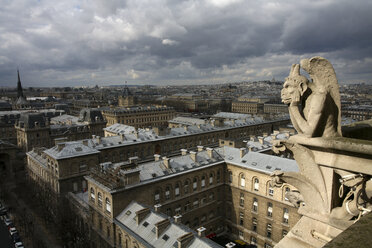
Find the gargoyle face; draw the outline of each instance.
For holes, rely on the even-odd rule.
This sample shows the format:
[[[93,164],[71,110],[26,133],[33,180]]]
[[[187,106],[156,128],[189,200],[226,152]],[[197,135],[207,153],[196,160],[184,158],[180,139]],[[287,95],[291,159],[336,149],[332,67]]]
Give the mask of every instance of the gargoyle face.
[[[286,104],[290,104],[293,100],[298,101],[300,100],[301,92],[301,88],[299,84],[294,80],[288,77],[283,85],[283,89],[281,91],[281,98],[283,103]]]

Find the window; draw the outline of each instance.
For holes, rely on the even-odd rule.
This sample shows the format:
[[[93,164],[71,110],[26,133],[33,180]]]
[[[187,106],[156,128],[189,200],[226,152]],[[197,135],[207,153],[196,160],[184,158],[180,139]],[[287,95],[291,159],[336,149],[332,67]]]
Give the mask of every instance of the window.
[[[92,187],[90,191],[91,195],[91,200],[94,201],[95,201],[95,193],[93,188]]]
[[[205,196],[204,194],[201,200],[201,205],[202,205],[206,204],[207,200],[206,194]]]
[[[207,218],[206,215],[203,215],[201,218],[201,223],[202,223],[206,222]]]
[[[272,207],[272,203],[269,202],[268,205],[267,211],[267,215],[268,217],[272,217],[272,213],[273,209]]]
[[[217,183],[221,182],[220,181],[220,171],[217,171]]]
[[[255,191],[259,191],[259,182],[258,178],[255,178],[254,181],[254,189]]]
[[[108,239],[110,236],[110,228],[108,227],[106,227],[106,231]]]
[[[190,203],[191,202],[187,201],[184,207],[184,211],[186,212],[190,210]]]
[[[202,176],[201,183],[201,187],[204,188],[205,186],[205,176]]]
[[[272,225],[271,224],[267,224],[266,231],[266,237],[271,239],[272,231]]]
[[[273,196],[274,194],[274,188],[271,186],[269,186],[269,193],[268,191],[269,195],[269,196]]]
[[[256,237],[252,236],[251,235],[250,244],[255,245],[257,245],[257,241]]]
[[[252,231],[257,232],[257,219],[256,218],[252,218]]]
[[[240,176],[240,185],[241,187],[245,187],[245,176],[246,175],[242,174]]]
[[[176,197],[180,195],[179,185],[178,182],[175,186],[175,195]]]
[[[178,205],[175,209],[175,214],[178,215],[176,214],[181,214],[181,205]]]
[[[209,213],[209,217],[208,215],[209,220],[213,219],[214,217],[214,212],[212,211]]]
[[[288,224],[289,218],[289,210],[287,208],[283,208],[283,223],[284,223]]]
[[[173,215],[172,214],[172,212],[171,208],[167,208],[166,210],[166,214],[169,216]]]
[[[196,208],[199,206],[199,200],[196,198],[193,203],[193,207]]]
[[[160,201],[160,193],[158,189],[156,192],[155,190],[155,194],[154,197],[155,203],[159,203]]]
[[[165,192],[165,199],[168,200],[170,199],[170,190],[169,186],[167,186]]]
[[[185,181],[184,189],[184,193],[187,194],[189,191],[189,181]]]
[[[244,193],[240,193],[240,206],[244,207]]]
[[[229,178],[228,182],[231,183],[232,183],[232,172],[230,171],[228,171]]]
[[[259,211],[258,210],[258,202],[257,198],[253,198],[253,209],[251,209],[255,212]]]
[[[193,181],[193,190],[196,191],[197,189],[197,178],[194,178]]]
[[[283,230],[282,233],[282,238],[284,238],[288,233],[288,231],[287,230]]]
[[[102,195],[99,191],[98,193],[98,206],[101,207],[102,207]]]
[[[240,212],[239,217],[239,224],[243,226],[244,224],[244,213],[242,212]]]
[[[266,243],[264,244],[264,248],[272,248],[272,246]]]
[[[214,174],[210,173],[209,178],[209,185],[212,185],[213,183],[213,175]]]
[[[214,200],[214,194],[212,191],[209,196],[209,200],[211,201]]]
[[[285,200],[285,201],[289,201],[289,199],[287,197],[287,193],[291,192],[290,191],[290,188],[289,187],[285,187],[285,193],[284,194],[285,198],[284,196]]]
[[[87,167],[88,167],[86,163],[86,161],[81,161],[79,167],[79,172],[83,172],[87,171]]]
[[[243,240],[244,240],[244,232],[241,230],[239,230],[239,238]]]
[[[107,197],[106,200],[106,211],[110,213],[111,213],[111,204],[109,199]]]

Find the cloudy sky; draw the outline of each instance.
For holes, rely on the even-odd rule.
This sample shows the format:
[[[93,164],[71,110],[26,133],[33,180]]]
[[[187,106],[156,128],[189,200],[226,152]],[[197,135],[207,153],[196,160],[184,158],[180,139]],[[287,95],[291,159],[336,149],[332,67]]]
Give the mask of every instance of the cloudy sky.
[[[333,63],[340,83],[361,82],[372,82],[372,0],[362,0],[279,0],[275,1],[259,0],[197,0],[193,1],[171,0],[79,0],[0,0],[0,86],[13,86],[16,82],[16,68],[20,68],[23,86],[48,86],[101,85],[118,84],[126,81],[130,84],[191,84],[233,82],[247,80],[285,79],[292,63],[298,63],[302,58],[320,55],[328,59]]]

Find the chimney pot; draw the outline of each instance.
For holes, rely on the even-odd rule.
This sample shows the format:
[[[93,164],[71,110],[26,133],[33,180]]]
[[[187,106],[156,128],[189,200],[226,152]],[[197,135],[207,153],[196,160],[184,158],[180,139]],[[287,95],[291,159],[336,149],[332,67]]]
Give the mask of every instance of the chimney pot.
[[[197,148],[198,152],[204,151],[203,150],[203,146],[197,146]]]
[[[181,155],[183,156],[187,155],[187,149],[181,149]]]
[[[194,151],[190,151],[190,156],[192,160],[196,162],[196,154],[198,154]]]
[[[159,161],[160,159],[160,155],[158,154],[154,154],[155,161]]]
[[[197,229],[199,237],[205,237],[206,229],[205,227],[200,227]]]

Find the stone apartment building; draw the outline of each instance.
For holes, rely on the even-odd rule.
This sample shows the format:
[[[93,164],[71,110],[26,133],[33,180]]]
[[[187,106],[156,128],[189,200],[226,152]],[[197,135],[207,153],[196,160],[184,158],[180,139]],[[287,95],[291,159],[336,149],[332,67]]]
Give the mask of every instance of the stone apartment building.
[[[298,211],[286,200],[285,193],[295,189],[288,185],[274,189],[270,187],[270,175],[274,170],[289,171],[298,171],[296,161],[235,148],[227,147],[212,149],[199,146],[197,151],[188,151],[183,148],[181,156],[168,158],[155,155],[155,161],[139,164],[134,156],[128,162],[110,163],[112,162],[101,163],[90,175],[86,177],[88,188],[87,192],[78,194],[73,197],[86,200],[80,201],[81,207],[89,209],[88,223],[91,227],[91,235],[92,247],[147,247],[143,241],[146,237],[136,238],[133,234],[123,231],[117,220],[134,201],[149,206],[154,206],[155,210],[163,213],[186,226],[197,231],[203,230],[208,237],[225,233],[231,238],[243,240],[248,243],[255,244],[259,247],[273,247],[299,219]],[[143,222],[139,221],[136,225],[154,225],[154,221]],[[144,217],[150,213],[146,212]]]
[[[114,125],[112,124],[119,123],[129,125],[138,128],[166,126],[168,125],[168,121],[174,118],[176,113],[172,107],[160,106],[133,106],[131,107],[103,108],[102,109],[102,113],[104,117],[107,121],[107,126]]]
[[[25,151],[29,151],[36,147],[42,147],[51,148],[55,143],[55,139],[70,140],[79,140],[91,137],[91,135],[103,135],[103,128],[105,127],[106,123],[100,111],[96,109],[83,109],[80,114],[79,118],[72,117],[72,120],[64,122],[62,120],[63,118],[68,119],[68,115],[56,117],[54,122],[50,120],[50,118],[39,112],[21,114],[19,120],[15,123],[15,127],[17,135],[17,145]]]
[[[255,123],[253,120],[240,120],[236,121],[225,121],[222,126],[213,126],[209,124],[184,128],[162,129],[157,128],[150,130],[132,128],[130,132],[121,133],[121,129],[114,129],[120,134],[115,136],[103,137],[94,135],[93,138],[71,142],[59,141],[59,143],[53,147],[48,149],[36,149],[27,153],[28,161],[33,161],[28,163],[27,168],[33,173],[35,181],[45,181],[50,184],[51,188],[61,188],[61,186],[56,186],[51,182],[43,177],[43,175],[54,174],[53,167],[48,166],[48,160],[54,159],[54,170],[59,168],[65,164],[72,168],[66,171],[66,177],[73,178],[66,187],[66,191],[60,190],[55,192],[59,194],[64,194],[69,191],[78,191],[86,189],[85,181],[83,177],[87,172],[91,165],[106,162],[111,162],[115,163],[127,160],[132,157],[136,157],[142,161],[148,161],[153,159],[154,154],[161,154],[167,156],[175,155],[180,153],[180,149],[195,149],[200,145],[204,146],[215,147],[219,145],[219,139],[227,137],[235,138],[251,135],[255,133],[270,132],[274,129],[287,124],[289,120],[280,120],[269,122],[260,121]],[[47,141],[49,136],[38,134]],[[63,182],[56,178],[55,183]],[[87,154],[93,158],[86,159]],[[75,171],[79,171],[82,173],[77,175]],[[86,171],[79,167],[87,168]],[[57,154],[63,154],[62,158]],[[60,164],[58,161],[64,161]]]

